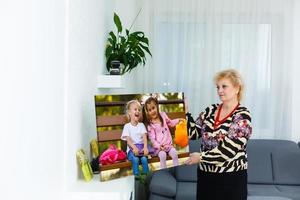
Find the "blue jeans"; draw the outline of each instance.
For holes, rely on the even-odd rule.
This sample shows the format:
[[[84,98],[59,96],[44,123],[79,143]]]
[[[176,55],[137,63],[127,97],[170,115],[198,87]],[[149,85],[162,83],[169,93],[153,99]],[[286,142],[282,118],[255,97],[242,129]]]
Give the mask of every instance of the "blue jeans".
[[[141,162],[143,170],[143,173],[148,173],[149,171],[148,162],[146,157],[144,156],[135,156],[133,152],[130,149],[128,152],[128,161],[129,159],[132,163],[133,174],[135,175],[139,175],[139,163]]]

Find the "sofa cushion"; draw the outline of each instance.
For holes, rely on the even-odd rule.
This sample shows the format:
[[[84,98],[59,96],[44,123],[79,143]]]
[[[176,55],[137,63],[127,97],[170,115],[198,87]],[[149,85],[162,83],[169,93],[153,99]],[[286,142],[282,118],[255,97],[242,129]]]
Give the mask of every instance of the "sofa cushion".
[[[289,183],[299,184],[288,176],[294,173],[290,173],[287,177],[286,175],[281,176],[282,172],[284,172],[286,161],[290,158],[289,156],[285,157],[284,155],[290,155],[293,153],[300,153],[300,150],[295,142],[286,140],[254,139],[250,139],[247,144],[248,162],[248,183],[256,183],[269,184],[273,183],[284,184],[289,182],[287,181],[293,181]],[[298,176],[294,178],[300,180]],[[294,171],[296,168],[291,167]],[[297,162],[295,165],[298,166]]]
[[[175,176],[177,181],[195,182],[197,181],[197,164],[193,165],[189,165],[191,166],[183,165],[173,168],[175,169]],[[201,140],[189,140],[189,152],[199,152],[200,150],[200,148]]]
[[[175,168],[175,176],[177,180],[177,181],[188,182],[196,182],[197,180],[197,164],[193,165],[182,165]]]
[[[173,198],[161,196],[155,194],[151,194],[149,198],[149,200],[173,200]]]
[[[197,140],[189,140],[189,151],[190,153],[195,152],[200,152],[201,143],[201,139]]]
[[[247,151],[248,157],[248,183],[250,183],[273,184],[272,169],[272,165],[271,156],[270,152],[263,151],[259,148],[256,148],[257,144],[251,144],[253,145],[248,145]]]
[[[251,196],[281,196],[280,191],[275,185],[271,185],[257,184],[248,184],[248,195]]]
[[[276,185],[276,188],[281,191],[282,196],[285,196],[290,198],[294,200],[300,200],[300,186],[296,186],[284,185]]]
[[[261,150],[271,152],[292,151],[295,151],[296,149],[294,148],[298,145],[295,142],[287,140],[266,139],[250,139],[247,144],[251,146],[251,148],[254,147],[258,148]]]
[[[152,193],[165,196],[166,197],[174,197],[176,194],[176,185],[177,185],[176,181],[174,177],[169,171],[165,170],[160,170],[153,173],[153,174],[151,182],[149,188]]]
[[[196,196],[196,182],[177,182],[177,192],[175,200],[195,200]]]
[[[274,176],[274,183],[279,184],[300,185],[300,151],[297,145],[295,143],[295,147],[296,147],[298,151],[297,152],[287,151],[277,152],[272,155]]]
[[[248,196],[247,200],[292,200],[292,199],[284,197],[270,196],[269,197],[265,196]]]

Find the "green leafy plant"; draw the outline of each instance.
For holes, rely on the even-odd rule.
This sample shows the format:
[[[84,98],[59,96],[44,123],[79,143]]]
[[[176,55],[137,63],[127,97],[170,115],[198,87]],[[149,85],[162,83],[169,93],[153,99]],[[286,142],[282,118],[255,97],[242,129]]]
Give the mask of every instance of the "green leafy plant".
[[[117,60],[124,64],[124,69],[122,70],[122,74],[129,72],[140,64],[145,65],[146,57],[146,51],[151,57],[152,55],[149,49],[149,40],[142,31],[138,31],[130,33],[131,26],[129,30],[127,28],[125,31],[125,35],[121,32],[123,31],[122,24],[118,15],[114,12],[114,22],[117,28],[116,35],[112,30],[109,34],[105,51],[106,61],[106,67],[108,71],[110,71],[111,65],[111,61]],[[137,16],[138,16],[140,11]]]
[[[135,178],[136,180],[140,181],[140,183],[144,184],[142,185],[147,185],[147,178],[148,180],[150,175],[151,177],[152,172],[150,169],[149,172],[145,174],[144,172],[143,174],[143,170],[141,165],[139,165],[139,175],[136,175]]]

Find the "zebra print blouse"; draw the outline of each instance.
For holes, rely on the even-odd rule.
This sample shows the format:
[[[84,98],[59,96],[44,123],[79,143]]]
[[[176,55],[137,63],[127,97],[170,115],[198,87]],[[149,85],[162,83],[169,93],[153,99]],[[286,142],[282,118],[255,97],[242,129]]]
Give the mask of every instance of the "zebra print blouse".
[[[216,126],[215,119],[216,112],[219,104],[214,104],[204,110],[206,111],[201,113],[195,122],[190,113],[187,113],[189,138],[193,140],[201,138],[201,152],[202,158],[199,164],[199,167],[202,171],[219,173],[226,172],[234,172],[247,169],[247,163],[246,144],[252,133],[251,120],[250,112],[246,108],[239,105],[233,113],[224,121]]]

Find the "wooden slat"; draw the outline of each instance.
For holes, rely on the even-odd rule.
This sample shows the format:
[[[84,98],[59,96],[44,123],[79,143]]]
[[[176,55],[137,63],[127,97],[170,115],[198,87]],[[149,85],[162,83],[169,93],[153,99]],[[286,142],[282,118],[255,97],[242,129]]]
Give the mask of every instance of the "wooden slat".
[[[111,102],[95,102],[95,106],[98,107],[104,106],[102,107],[111,106],[125,106],[127,102],[128,101],[113,101]]]
[[[127,121],[126,115],[114,115],[110,116],[97,116],[97,127],[103,127],[112,126],[123,125],[128,122]]]
[[[172,119],[181,118],[185,118],[185,112],[169,112],[171,113],[166,113],[169,118]]]
[[[122,130],[112,130],[108,131],[100,131],[102,132],[98,131],[97,137],[98,135],[98,142],[103,142],[110,141],[121,140],[121,138]]]
[[[127,160],[125,161],[124,161],[108,165],[101,165],[100,163],[99,167],[100,171],[111,170],[111,169],[126,168],[131,167],[131,162]]]
[[[108,165],[101,165],[100,163],[99,167],[100,171],[111,170],[111,169],[126,168],[131,167],[131,162],[127,160],[125,161],[116,163]],[[158,162],[160,161],[158,156],[156,156],[149,159],[148,158],[148,163],[153,163]],[[178,158],[184,158],[189,156],[189,153],[187,152],[183,152],[185,153],[180,153],[178,154]],[[167,160],[171,160],[173,159],[169,156],[167,156]]]
[[[101,142],[112,141],[121,140],[122,130],[118,129],[118,130],[100,131],[98,131],[98,141]],[[174,127],[170,127],[170,131],[173,136],[175,133],[175,129]]]
[[[127,115],[114,115],[112,116],[97,116],[97,127],[102,127],[123,125],[127,123],[128,122],[126,116]],[[171,113],[166,113],[169,117],[171,119],[181,118],[185,118],[185,113],[183,112],[169,112]]]
[[[114,115],[112,116],[97,116],[97,127],[117,126],[121,126],[127,123],[127,120],[126,115]],[[185,118],[185,113],[183,112],[169,112],[171,113],[166,113],[169,117],[171,119],[181,118]]]
[[[126,118],[123,114],[122,116],[105,116],[97,117],[97,123],[98,125],[98,120],[101,124],[100,128],[101,127],[108,126],[119,125],[123,126],[126,122]],[[98,131],[98,141],[100,142],[111,141],[120,140],[121,134],[122,134],[122,130],[117,129],[119,130],[100,131]],[[184,118],[185,117],[185,113],[183,112],[174,112],[172,113],[167,113],[168,116],[172,119],[180,118]],[[172,134],[174,134],[174,128],[170,128]]]
[[[161,104],[177,104],[184,103],[184,100],[182,99],[174,99],[172,100],[160,100],[158,101],[160,105]]]
[[[110,102],[95,102],[95,106],[97,107],[116,106],[125,106],[127,102],[128,101],[114,101]],[[177,104],[184,103],[184,100],[182,99],[174,99],[172,100],[158,100],[159,104]]]
[[[154,156],[156,157],[152,157],[152,158],[148,160],[148,164],[149,163],[159,162],[160,161],[158,156]],[[184,158],[189,156],[189,152],[186,152],[178,154],[178,158]],[[169,156],[167,156],[167,160],[171,160],[173,159]]]

